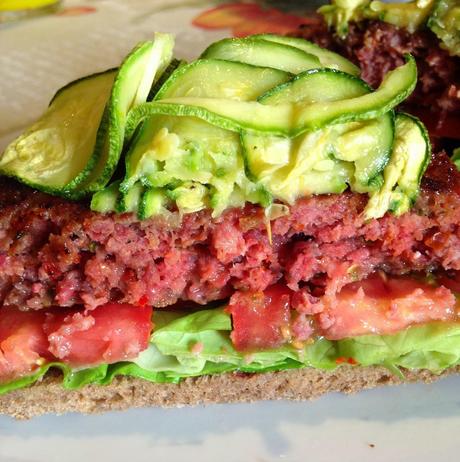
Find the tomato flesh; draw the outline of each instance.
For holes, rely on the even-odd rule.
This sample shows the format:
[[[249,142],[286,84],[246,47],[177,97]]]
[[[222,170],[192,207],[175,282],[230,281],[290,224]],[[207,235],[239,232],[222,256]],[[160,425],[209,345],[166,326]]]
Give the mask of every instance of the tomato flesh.
[[[228,309],[232,316],[233,326],[231,338],[236,349],[240,351],[269,349],[277,347],[285,343],[289,335],[290,313],[290,290],[280,285],[273,285],[264,292],[237,292],[232,297]]]
[[[48,339],[42,328],[45,318],[45,313],[38,311],[32,311],[24,312],[9,306],[5,306],[0,309],[0,381],[14,379],[12,378],[30,373],[50,357],[48,350]]]
[[[365,280],[347,285],[335,297],[323,300],[324,310],[317,317],[320,334],[331,340],[335,340],[368,334],[390,334],[401,330],[411,325],[435,321],[448,321],[453,320],[458,316],[455,297],[450,290],[443,286],[437,287],[410,277],[388,277],[379,273],[375,273]]]
[[[147,348],[152,328],[152,308],[147,306],[138,307],[126,304],[108,303],[88,312],[57,308],[45,310],[23,312],[13,307],[0,307],[0,382],[5,382],[31,373],[41,365],[51,361],[59,361],[72,366],[87,366],[110,363],[135,358],[139,353]]]
[[[136,357],[143,350],[147,348],[152,326],[151,321],[152,308],[145,306],[141,307],[124,304],[109,303],[94,309],[87,313],[79,312],[64,312],[60,310],[49,314],[44,326],[50,343],[50,351],[58,360],[74,365],[90,365],[100,363],[111,363]]]

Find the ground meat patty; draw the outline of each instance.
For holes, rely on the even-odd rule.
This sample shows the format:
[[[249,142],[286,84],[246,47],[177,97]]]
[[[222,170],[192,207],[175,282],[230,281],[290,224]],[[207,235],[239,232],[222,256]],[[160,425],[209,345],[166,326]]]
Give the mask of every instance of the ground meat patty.
[[[342,40],[332,33],[323,22],[302,27],[292,35],[300,36],[341,53],[360,66],[363,79],[375,87],[379,85],[384,75],[390,70],[404,63],[404,54],[409,53],[413,55],[417,62],[419,78],[416,90],[406,102],[414,107],[424,107],[437,110],[443,113],[460,112],[460,58],[449,55],[447,51],[440,48],[438,39],[430,30],[426,29],[411,33],[406,30],[381,21],[364,21],[358,24],[351,23],[347,37]]]
[[[262,290],[283,278],[292,290],[308,287],[314,294],[319,291],[332,293],[347,283],[364,277],[376,269],[398,274],[442,268],[460,270],[460,175],[453,167],[446,155],[442,153],[435,157],[424,180],[422,193],[414,209],[398,218],[391,215],[365,223],[361,215],[368,196],[349,193],[316,196],[300,200],[291,208],[290,213],[271,222],[272,243],[268,240],[267,227],[262,208],[253,205],[226,211],[220,218],[212,220],[208,211],[188,214],[181,219],[177,213],[140,222],[132,214],[106,215],[91,212],[86,205],[67,201],[34,191],[9,180],[1,179],[0,200],[0,304],[17,305],[24,309],[40,309],[54,305],[64,306],[83,305],[93,308],[110,300],[138,304],[151,304],[157,307],[165,307],[181,300],[205,303],[230,296],[236,290]]]

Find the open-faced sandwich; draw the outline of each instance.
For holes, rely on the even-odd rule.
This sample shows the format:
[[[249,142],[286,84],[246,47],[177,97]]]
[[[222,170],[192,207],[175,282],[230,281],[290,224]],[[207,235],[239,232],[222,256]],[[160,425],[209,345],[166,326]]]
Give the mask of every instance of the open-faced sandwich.
[[[193,63],[173,60],[173,37],[158,33],[153,41],[139,44],[118,68],[75,81],[58,91],[44,115],[26,132],[10,144],[0,158],[0,358],[0,412],[23,418],[46,412],[91,412],[135,406],[188,404],[286,398],[305,399],[330,391],[355,391],[385,383],[431,379],[456,371],[460,363],[460,173],[445,152],[432,152],[427,131],[418,118],[394,109],[409,98],[417,83],[417,66],[410,55],[374,89],[359,77],[359,68],[343,57],[300,38],[263,35],[216,41]]]

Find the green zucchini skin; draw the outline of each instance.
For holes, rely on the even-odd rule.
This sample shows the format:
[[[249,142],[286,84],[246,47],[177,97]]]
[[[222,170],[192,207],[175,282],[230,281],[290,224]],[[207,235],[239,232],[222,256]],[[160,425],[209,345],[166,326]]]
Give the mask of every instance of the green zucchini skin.
[[[218,41],[208,47],[199,58],[213,58],[240,62],[254,65],[279,69],[290,73],[297,74],[309,69],[321,67],[321,63],[317,56],[306,52],[298,48],[268,40],[262,40],[250,37],[242,39],[236,38],[229,38]]]
[[[104,116],[97,135],[96,147],[100,152],[97,164],[93,168],[91,175],[77,185],[72,184],[66,191],[67,195],[74,198],[80,198],[101,190],[110,180],[118,164],[124,146],[126,119],[129,110],[141,102],[146,101],[153,84],[168,66],[172,59],[172,51],[174,43],[171,36],[164,34],[157,34],[154,41],[141,42],[123,61],[115,78],[110,98],[106,106]],[[155,54],[160,55],[153,67],[148,69]],[[144,84],[145,88],[142,95],[138,97],[139,87]]]
[[[415,60],[410,56],[406,56],[407,63],[389,72],[378,89],[374,92],[353,98],[329,102],[315,102],[307,105],[286,103],[273,106],[251,101],[234,101],[216,98],[179,97],[142,104],[130,111],[126,127],[126,135],[128,139],[132,136],[137,126],[148,116],[159,115],[193,116],[225,129],[239,132],[245,130],[281,136],[294,137],[308,131],[318,130],[328,125],[356,121],[375,119],[390,111],[405,99],[414,90],[417,79],[417,71]]]
[[[395,142],[391,157],[383,172],[383,182],[380,188],[372,193],[364,211],[365,219],[379,218],[389,211],[398,216],[408,211],[415,201],[419,193],[419,187],[421,179],[431,159],[431,146],[426,128],[416,117],[403,113],[397,113],[395,120]]]
[[[156,94],[154,99],[158,101],[173,97],[184,97],[188,96],[213,98],[224,97],[240,101],[252,101],[270,89],[290,80],[293,74],[277,69],[258,66],[250,64],[220,59],[210,58],[208,59],[200,59],[180,67],[173,72]]]
[[[302,38],[276,35],[274,34],[259,34],[255,35],[252,35],[251,38],[274,42],[294,47],[313,55],[318,58],[322,67],[339,70],[356,76],[360,76],[360,69],[350,61],[342,56],[325,48],[322,48],[314,43]]]
[[[138,215],[139,219],[143,220],[151,218],[153,216],[165,213],[166,209],[165,207],[168,201],[168,199],[164,191],[160,189],[156,188],[147,188],[142,195],[139,205],[138,210]]]

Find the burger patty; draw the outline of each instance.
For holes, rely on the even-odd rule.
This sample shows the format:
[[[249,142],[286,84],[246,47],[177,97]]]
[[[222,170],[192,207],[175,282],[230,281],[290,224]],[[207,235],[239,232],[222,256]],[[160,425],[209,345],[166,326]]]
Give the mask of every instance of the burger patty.
[[[229,209],[217,219],[211,219],[209,210],[180,216],[177,212],[143,221],[130,214],[102,214],[91,212],[86,204],[71,202],[35,191],[8,179],[0,178],[0,305],[15,305],[25,309],[41,309],[56,305],[64,307],[82,305],[90,309],[109,301],[164,307],[182,300],[203,304],[228,297],[237,290],[262,290],[282,279],[291,289],[307,291],[315,295],[332,294],[345,284],[365,277],[378,268],[393,274],[404,274],[411,271],[460,270],[460,175],[442,151],[434,157],[423,181],[421,195],[411,212],[398,217],[388,214],[382,218],[365,223],[361,214],[368,200],[367,196],[350,193],[314,196],[300,200],[290,208],[290,214],[271,221],[271,241],[263,209],[251,204],[242,209]]]
[[[321,46],[329,48],[342,54],[357,64],[362,70],[362,78],[374,87],[378,86],[387,72],[404,63],[404,55],[408,53],[412,54],[416,60],[419,74],[418,83],[415,90],[405,103],[414,107],[423,107],[437,110],[443,113],[460,112],[460,58],[449,55],[447,51],[440,48],[438,38],[428,29],[410,33],[406,30],[381,21],[364,21],[360,23],[351,23],[349,27],[349,34],[342,40],[328,29],[324,22],[320,21],[312,25],[303,26],[292,34],[315,42]]]

